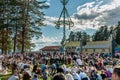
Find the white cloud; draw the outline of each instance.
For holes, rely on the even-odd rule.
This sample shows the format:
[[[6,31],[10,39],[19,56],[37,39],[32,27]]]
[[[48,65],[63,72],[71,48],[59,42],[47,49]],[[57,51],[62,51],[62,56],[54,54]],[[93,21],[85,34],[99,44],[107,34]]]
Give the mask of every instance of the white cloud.
[[[50,6],[51,5],[50,2],[52,0],[47,0],[46,4]]]
[[[51,5],[50,2],[46,2],[46,5],[50,6]]]
[[[79,21],[75,23],[79,23],[80,25],[83,24],[84,29],[91,28],[92,28],[92,26],[92,25],[96,27],[93,27],[93,28],[97,28],[101,25],[110,25],[108,26],[114,25],[120,20],[118,16],[120,16],[120,11],[119,13],[120,7],[119,9],[120,5],[120,1],[118,0],[114,0],[111,2],[106,4],[102,4],[104,3],[104,0],[102,1],[92,2],[84,4],[85,5],[80,6],[77,8],[77,12],[73,14],[73,17]],[[80,28],[82,27],[75,25],[77,26],[76,29]]]
[[[59,37],[50,37],[52,38],[43,36],[40,40],[42,42],[53,43],[51,42],[61,41],[57,38]]]
[[[106,3],[105,4],[105,0],[95,0],[97,1],[87,3],[77,7],[77,12],[72,15],[71,18],[72,16],[72,21],[73,21],[75,25],[74,26],[72,29],[72,30],[76,30],[81,29],[79,30],[91,29],[95,29],[99,28],[99,26],[103,25],[107,25],[109,26],[117,24],[118,21],[120,21],[119,17],[120,15],[120,0],[113,0]],[[46,20],[45,23],[52,26],[55,26],[54,22],[58,20],[58,18],[56,17],[52,17],[46,16]]]
[[[31,40],[33,41],[31,42],[36,44],[36,46],[34,50],[40,50],[38,49],[45,47],[43,46],[47,46],[50,45],[48,46],[56,45],[60,45],[61,39],[60,39],[57,37],[51,37],[41,36],[43,37],[36,40],[36,39]]]
[[[53,17],[45,16],[46,21],[45,19],[44,23],[51,26],[55,26],[55,21],[59,20],[58,19],[57,17]]]

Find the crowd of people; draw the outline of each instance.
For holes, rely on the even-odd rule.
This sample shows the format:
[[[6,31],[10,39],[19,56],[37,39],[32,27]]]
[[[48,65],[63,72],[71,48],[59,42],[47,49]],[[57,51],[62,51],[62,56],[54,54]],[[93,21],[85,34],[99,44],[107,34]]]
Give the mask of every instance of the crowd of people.
[[[41,79],[46,80],[120,80],[120,61],[119,57],[115,58],[114,56],[114,59],[110,53],[104,54],[106,53],[92,53],[90,54],[86,53],[82,54],[72,53],[61,54],[55,53],[28,53],[20,54],[22,53],[17,53],[15,54],[4,54],[0,55],[0,74],[4,76],[10,73],[12,75],[7,79],[10,80],[37,80]]]

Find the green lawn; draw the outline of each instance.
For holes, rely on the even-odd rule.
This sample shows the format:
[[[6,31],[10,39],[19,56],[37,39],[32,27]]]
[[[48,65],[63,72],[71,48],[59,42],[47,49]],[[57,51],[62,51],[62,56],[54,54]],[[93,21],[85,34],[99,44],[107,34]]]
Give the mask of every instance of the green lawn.
[[[10,76],[10,74],[6,75],[0,75],[0,80],[8,80],[8,79]]]

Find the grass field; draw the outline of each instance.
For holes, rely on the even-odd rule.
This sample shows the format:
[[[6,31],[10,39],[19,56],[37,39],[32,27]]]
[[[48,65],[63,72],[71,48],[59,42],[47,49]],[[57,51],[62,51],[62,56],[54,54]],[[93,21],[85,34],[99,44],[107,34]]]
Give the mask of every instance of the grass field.
[[[8,80],[8,78],[9,78],[11,74],[7,74],[9,75],[0,75],[0,80]]]

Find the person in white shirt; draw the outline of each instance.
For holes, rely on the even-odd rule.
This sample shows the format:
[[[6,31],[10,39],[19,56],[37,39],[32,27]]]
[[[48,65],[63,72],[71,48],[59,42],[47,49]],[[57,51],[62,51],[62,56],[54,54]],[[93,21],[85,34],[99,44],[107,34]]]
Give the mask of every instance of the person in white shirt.
[[[80,69],[79,75],[81,79],[82,80],[88,80],[88,77],[86,73],[84,72],[82,72],[84,71]]]
[[[112,66],[108,66],[107,69],[109,72],[113,73],[113,69]]]
[[[7,80],[19,80],[19,77],[15,75],[13,75]]]
[[[18,73],[17,75],[17,70],[15,70],[13,75],[10,76],[8,80],[19,80]]]
[[[74,80],[73,75],[69,73],[71,72],[67,71],[66,72],[66,79],[69,80]]]
[[[82,66],[82,61],[79,57],[76,61],[79,66]]]
[[[27,68],[23,70],[28,73],[31,78],[32,74],[30,70],[30,68]]]
[[[71,72],[73,72],[71,73],[78,72],[78,68],[75,66],[74,65],[71,69]]]
[[[22,61],[17,64],[17,65],[20,69],[24,69],[24,63]]]
[[[74,80],[81,80],[81,79],[78,73],[74,72],[73,74],[74,78]]]
[[[8,68],[4,67],[2,73],[2,75],[7,75],[8,71],[7,73],[7,69]]]

